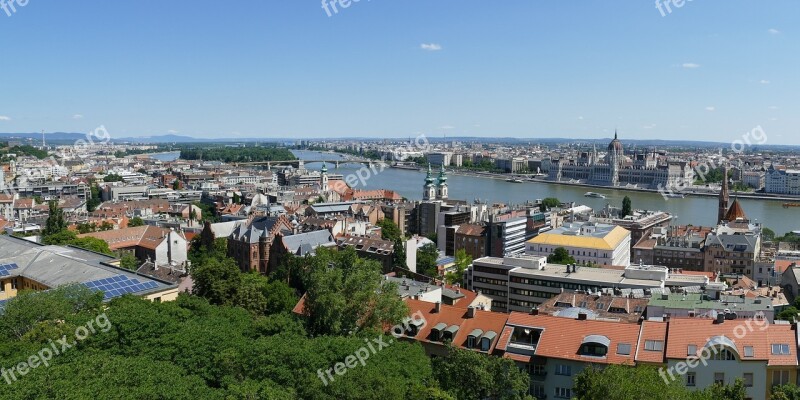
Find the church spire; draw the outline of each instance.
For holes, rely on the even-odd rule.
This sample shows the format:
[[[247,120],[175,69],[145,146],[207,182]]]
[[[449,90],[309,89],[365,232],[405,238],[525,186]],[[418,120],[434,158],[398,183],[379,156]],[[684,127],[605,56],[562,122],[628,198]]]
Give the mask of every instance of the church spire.
[[[722,223],[726,219],[726,215],[728,211],[729,194],[728,183],[728,167],[729,166],[725,165],[723,171],[723,177],[722,186],[719,194],[718,217],[718,223]]]

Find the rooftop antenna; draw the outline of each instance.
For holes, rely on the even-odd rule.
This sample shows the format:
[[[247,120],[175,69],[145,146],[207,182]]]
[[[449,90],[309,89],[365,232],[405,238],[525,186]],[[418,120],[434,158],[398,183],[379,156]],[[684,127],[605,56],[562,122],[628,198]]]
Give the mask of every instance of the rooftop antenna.
[[[43,148],[46,148],[46,145],[44,132],[43,130],[41,131],[42,137],[42,144]]]

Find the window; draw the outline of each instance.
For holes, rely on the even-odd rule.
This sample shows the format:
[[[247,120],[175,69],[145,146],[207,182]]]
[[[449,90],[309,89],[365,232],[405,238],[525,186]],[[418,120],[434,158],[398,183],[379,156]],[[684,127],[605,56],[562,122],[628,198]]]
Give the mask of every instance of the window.
[[[772,354],[775,355],[789,355],[790,353],[788,344],[772,344]]]
[[[529,363],[528,368],[529,375],[536,376],[541,376],[545,375],[545,365],[543,364],[530,364]]]
[[[599,357],[605,357],[609,349],[604,345],[596,343],[586,343],[580,346],[580,355]]]
[[[686,386],[688,386],[692,387],[696,385],[696,373],[694,372],[687,372],[686,377]]]
[[[744,346],[744,357],[750,358],[754,357],[754,351],[753,346]]]
[[[754,376],[753,378],[753,373],[745,373],[743,374],[744,386],[747,387],[751,387],[753,386],[753,382]]]
[[[784,385],[789,383],[789,371],[773,371],[772,380],[772,384],[773,386]]]
[[[712,349],[712,354],[709,358],[710,360],[725,361],[735,361],[736,357],[733,352],[725,348],[716,347]]]
[[[555,373],[556,375],[571,376],[571,366],[567,365],[559,364],[557,364]]]
[[[718,373],[714,373],[714,383],[716,384],[720,384],[724,385],[725,382],[724,373],[722,373],[716,372]]]
[[[533,385],[532,388],[531,394],[536,398],[544,398],[546,397],[545,393],[545,389],[543,386],[539,385]]]
[[[663,349],[663,341],[650,340],[646,340],[645,343],[645,350],[652,351],[662,351]]]
[[[617,354],[622,355],[630,355],[631,353],[631,344],[623,343],[619,343],[617,346]]]
[[[555,390],[555,397],[558,398],[564,398],[568,399],[572,397],[571,394],[571,389],[569,388],[556,387]]]
[[[697,354],[697,349],[696,345],[688,345],[687,350],[687,356],[696,356]]]

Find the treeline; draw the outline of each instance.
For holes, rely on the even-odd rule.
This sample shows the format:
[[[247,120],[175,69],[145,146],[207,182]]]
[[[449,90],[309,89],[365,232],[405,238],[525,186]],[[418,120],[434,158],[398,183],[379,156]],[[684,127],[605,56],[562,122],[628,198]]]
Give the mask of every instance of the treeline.
[[[0,317],[0,358],[5,368],[22,365],[26,372],[20,377],[18,366],[7,384],[0,384],[0,399],[77,399],[94,398],[135,399],[345,399],[476,400],[481,399],[528,400],[529,378],[509,360],[454,348],[449,356],[430,359],[418,343],[398,341],[382,332],[386,323],[396,323],[409,312],[396,293],[396,286],[381,279],[379,263],[358,258],[354,251],[320,251],[315,257],[289,258],[273,277],[241,272],[233,260],[225,256],[226,240],[200,235],[193,243],[191,254],[196,293],[182,293],[176,302],[153,303],[130,295],[102,304],[102,296],[74,286],[42,292],[24,292],[7,303]],[[89,322],[102,320],[108,323],[95,324],[96,331],[70,349],[48,360],[48,366],[25,367],[31,357],[65,335],[72,342],[76,331]],[[306,316],[301,318],[290,312],[301,292],[306,294]],[[370,351],[363,363],[349,361]]]
[[[14,154],[18,156],[31,156],[35,157],[39,159],[45,159],[48,155],[47,151],[39,149],[29,145],[22,145],[20,146],[14,146],[6,150],[0,150],[0,157],[5,160],[9,158],[9,154]],[[8,144],[7,141],[3,147],[7,147]]]
[[[253,162],[268,161],[295,160],[296,158],[290,150],[286,148],[274,146],[247,146],[243,147],[201,146],[183,147],[180,152],[180,158],[187,160],[195,160],[222,161],[227,163],[236,162]]]

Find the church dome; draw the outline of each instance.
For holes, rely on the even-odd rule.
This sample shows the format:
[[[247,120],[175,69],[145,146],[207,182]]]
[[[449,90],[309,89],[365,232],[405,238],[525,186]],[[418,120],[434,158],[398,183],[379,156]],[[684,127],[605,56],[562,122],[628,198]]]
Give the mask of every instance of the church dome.
[[[621,142],[618,139],[616,131],[615,130],[615,135],[613,140],[609,143],[608,148],[609,151],[615,151],[619,153],[623,153],[623,146]]]

